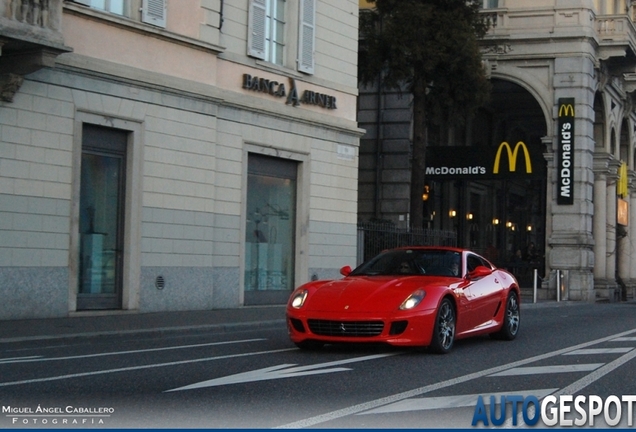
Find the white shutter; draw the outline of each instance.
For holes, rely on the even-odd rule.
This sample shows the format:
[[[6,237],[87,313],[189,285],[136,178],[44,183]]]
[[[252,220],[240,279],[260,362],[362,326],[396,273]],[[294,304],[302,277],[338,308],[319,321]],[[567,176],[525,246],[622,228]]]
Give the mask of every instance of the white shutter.
[[[299,20],[300,24],[299,29],[299,39],[298,44],[299,48],[298,55],[298,70],[305,73],[312,74],[314,73],[314,55],[315,33],[315,0],[300,0],[300,15]]]
[[[153,25],[165,28],[166,26],[166,0],[143,0],[142,5],[142,21]]]
[[[266,0],[250,0],[249,13],[248,40],[248,55],[265,61],[266,49],[266,5],[267,7]]]

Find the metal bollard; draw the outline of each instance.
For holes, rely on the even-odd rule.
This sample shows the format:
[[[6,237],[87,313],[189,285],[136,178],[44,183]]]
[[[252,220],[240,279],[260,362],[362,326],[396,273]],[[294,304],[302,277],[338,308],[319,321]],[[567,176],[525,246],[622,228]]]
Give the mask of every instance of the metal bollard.
[[[537,303],[537,294],[538,274],[538,269],[535,268],[533,273],[533,303]]]

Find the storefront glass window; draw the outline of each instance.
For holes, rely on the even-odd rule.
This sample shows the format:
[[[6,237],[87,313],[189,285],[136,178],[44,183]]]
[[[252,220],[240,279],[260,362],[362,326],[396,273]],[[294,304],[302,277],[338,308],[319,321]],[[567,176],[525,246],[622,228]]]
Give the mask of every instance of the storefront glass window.
[[[254,155],[250,157],[248,173],[246,234],[245,243],[246,252],[245,271],[245,291],[292,291],[294,282],[295,211],[296,199],[296,178],[297,162]]]

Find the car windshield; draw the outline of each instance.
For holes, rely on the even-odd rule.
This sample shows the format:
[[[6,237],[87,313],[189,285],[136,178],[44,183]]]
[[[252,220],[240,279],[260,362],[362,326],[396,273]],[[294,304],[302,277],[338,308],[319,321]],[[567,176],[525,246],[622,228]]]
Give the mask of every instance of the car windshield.
[[[461,276],[461,253],[447,250],[423,249],[400,249],[383,252],[370,260],[362,264],[350,273],[351,276],[399,275],[420,275],[443,276]]]

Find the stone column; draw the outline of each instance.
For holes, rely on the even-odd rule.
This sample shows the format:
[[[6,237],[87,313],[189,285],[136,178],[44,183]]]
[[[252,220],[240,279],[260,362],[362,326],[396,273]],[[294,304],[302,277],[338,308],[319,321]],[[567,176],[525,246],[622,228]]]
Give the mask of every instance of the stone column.
[[[594,280],[596,285],[606,285],[606,265],[607,243],[606,222],[607,216],[606,197],[607,193],[606,178],[606,174],[604,169],[594,172],[595,176],[594,185],[594,209],[593,226],[594,248]],[[597,159],[595,155],[595,167],[597,164]]]
[[[609,283],[608,288],[610,288],[615,284],[617,252],[616,248],[617,244],[616,239],[616,177],[613,173],[608,176],[606,203],[607,207],[606,224],[607,251],[606,256],[606,279]]]
[[[632,257],[631,244],[633,241],[631,233],[633,232],[631,225],[628,220],[626,227],[617,223],[617,232],[618,276],[618,282],[620,293],[619,300],[622,300],[624,295],[626,295],[628,290],[628,283],[630,282],[630,278]],[[629,204],[629,196],[623,199]]]
[[[594,175],[593,170],[594,136],[593,129],[594,113],[593,106],[596,78],[593,61],[585,56],[565,58],[556,58],[554,62],[554,99],[552,131],[556,134],[555,151],[558,150],[558,142],[562,131],[558,131],[558,102],[560,98],[575,98],[575,114],[574,133],[572,145],[573,163],[572,204],[558,204],[555,196],[552,202],[552,231],[548,240],[551,250],[549,264],[552,269],[567,270],[569,274],[568,285],[568,299],[578,301],[595,301],[593,266],[594,268],[594,241],[592,233]],[[552,183],[553,193],[560,192],[559,185]],[[559,162],[555,156],[555,169]]]

